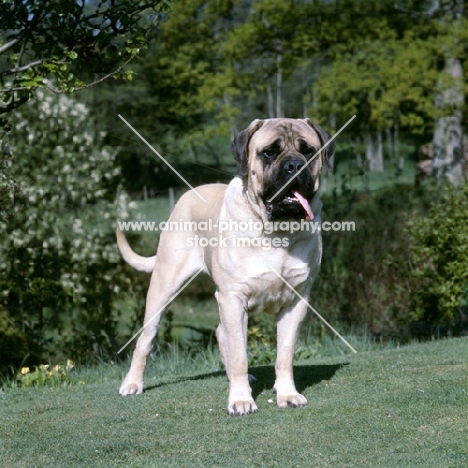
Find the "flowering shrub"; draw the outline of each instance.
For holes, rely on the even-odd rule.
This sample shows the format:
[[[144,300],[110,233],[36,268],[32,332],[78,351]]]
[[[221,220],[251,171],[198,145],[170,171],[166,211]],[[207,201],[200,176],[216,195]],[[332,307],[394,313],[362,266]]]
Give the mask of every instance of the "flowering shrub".
[[[103,144],[103,134],[97,131],[86,106],[65,95],[49,95],[38,92],[38,100],[22,107],[11,118],[12,129],[7,148],[13,159],[15,178],[20,188],[20,195],[14,198],[15,215],[7,219],[0,219],[0,230],[3,234],[0,243],[0,302],[27,337],[32,361],[39,361],[53,353],[67,352],[100,354],[115,352],[119,311],[112,305],[115,292],[130,287],[120,266],[120,259],[115,244],[114,229],[115,219],[124,219],[127,215],[127,197],[119,188],[119,169],[116,163],[116,150]],[[2,356],[2,362],[8,362],[8,356]]]

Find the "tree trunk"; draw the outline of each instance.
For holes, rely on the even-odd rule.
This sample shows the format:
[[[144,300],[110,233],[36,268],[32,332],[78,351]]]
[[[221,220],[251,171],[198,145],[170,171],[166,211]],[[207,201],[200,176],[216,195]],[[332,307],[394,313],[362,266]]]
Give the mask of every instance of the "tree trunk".
[[[308,105],[307,101],[308,91],[308,86],[307,65],[305,61],[301,69],[302,92],[303,96],[302,103],[302,114],[304,119],[308,117]]]
[[[175,204],[175,195],[174,190],[171,186],[168,190],[169,198],[169,215],[171,214],[174,208]]]
[[[282,100],[282,55],[278,53],[277,58],[277,72],[276,95],[276,117],[281,118],[279,117],[283,117]]]
[[[371,172],[383,172],[383,151],[382,132],[379,130],[377,134],[377,141],[375,145],[370,132],[365,133],[366,154],[367,169]]]
[[[393,130],[393,156],[395,161],[399,160],[400,156],[400,144],[399,129],[399,125],[397,111],[395,111],[394,125]]]
[[[331,113],[330,112],[329,117],[330,126],[333,131],[333,133],[336,133],[336,115],[335,113]],[[333,153],[329,160],[329,162],[331,169],[331,173],[335,175],[335,153]]]
[[[454,185],[458,185],[464,180],[463,161],[462,108],[464,104],[464,97],[462,88],[463,76],[462,64],[458,58],[451,56],[451,51],[446,51],[446,57],[444,71],[451,79],[451,85],[447,88],[443,88],[443,78],[439,83],[439,91],[435,99],[436,106],[445,116],[436,119],[433,140],[433,158],[430,174],[436,177],[438,182],[447,181]],[[462,18],[464,6],[464,0],[439,0],[436,11],[443,21],[452,22]]]
[[[461,84],[463,77],[463,72],[460,60],[456,58],[448,58],[445,63],[444,72],[448,74],[453,78],[454,82],[453,86],[449,89],[443,90],[436,96],[436,106],[442,111],[447,108],[452,108],[452,115],[437,118],[435,124],[433,142],[433,158],[431,170],[431,175],[435,176],[438,182],[447,181],[454,185],[460,184],[463,180],[463,156],[462,107],[464,100]]]
[[[269,118],[274,118],[275,116],[274,108],[273,95],[272,89],[270,85],[268,85],[267,88],[267,102],[268,112]]]
[[[231,119],[230,124],[230,140],[233,141],[236,136],[237,134],[238,136],[239,131],[236,124],[235,119]],[[226,107],[230,108],[231,104],[230,99],[228,95],[224,95],[224,103]]]
[[[395,167],[394,150],[391,128],[390,126],[386,126],[385,130],[386,134],[386,139],[387,145],[386,143],[387,149],[387,154],[389,158],[390,167]]]
[[[373,172],[374,162],[373,164],[374,158],[374,152],[372,138],[370,133],[366,131],[364,138],[365,143],[366,147],[365,156],[367,168],[368,171]]]
[[[380,129],[379,129],[377,133],[377,149],[375,163],[375,168],[376,172],[383,172],[384,168],[383,155],[383,142],[382,133]]]

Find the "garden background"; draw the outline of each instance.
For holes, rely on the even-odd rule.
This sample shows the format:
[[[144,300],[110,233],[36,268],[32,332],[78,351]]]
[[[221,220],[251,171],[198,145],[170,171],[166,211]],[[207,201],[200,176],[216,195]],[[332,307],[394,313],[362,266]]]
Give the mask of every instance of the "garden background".
[[[24,0],[0,3],[0,115],[1,119],[0,194],[0,363],[4,380],[14,379],[20,368],[72,360],[81,365],[117,361],[128,356],[129,348],[121,356],[116,353],[141,326],[148,276],[135,272],[121,261],[113,235],[117,220],[165,221],[171,209],[170,191],[177,198],[187,189],[180,180],[118,117],[120,113],[193,185],[216,181],[227,182],[237,173],[229,141],[254,118],[309,117],[334,135],[353,114],[357,117],[338,138],[332,173],[322,176],[323,221],[355,221],[356,232],[323,232],[324,250],[321,275],[311,290],[311,304],[344,334],[387,343],[466,334],[468,305],[468,144],[465,138],[467,110],[465,105],[468,14],[463,1],[190,0],[129,2]],[[212,345],[218,315],[211,280],[198,277],[168,309],[155,349],[199,350]],[[270,317],[253,317],[249,328],[251,364],[266,364],[274,361],[274,324]],[[304,323],[299,358],[312,357],[330,334],[313,316]],[[158,233],[129,234],[130,244],[141,254],[154,255]]]

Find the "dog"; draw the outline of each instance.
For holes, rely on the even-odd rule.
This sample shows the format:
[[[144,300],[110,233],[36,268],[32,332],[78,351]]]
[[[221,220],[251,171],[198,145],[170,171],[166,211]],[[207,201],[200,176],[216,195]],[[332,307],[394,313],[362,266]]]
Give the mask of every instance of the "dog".
[[[293,359],[298,332],[308,307],[288,286],[285,281],[303,297],[308,298],[311,286],[319,271],[322,252],[321,230],[283,229],[284,223],[320,223],[319,178],[323,165],[329,166],[334,150],[334,141],[321,150],[330,139],[330,135],[309,119],[278,118],[254,121],[233,140],[231,149],[238,166],[238,175],[228,184],[214,184],[202,185],[184,194],[174,208],[168,222],[186,222],[191,228],[178,230],[162,230],[156,256],[143,257],[133,252],[120,229],[116,233],[118,246],[124,260],[137,270],[152,272],[146,303],[144,327],[135,347],[130,368],[118,391],[122,396],[142,393],[146,359],[152,348],[151,344],[158,328],[163,307],[186,281],[201,269],[212,277],[216,286],[215,296],[219,305],[220,323],[216,331],[221,360],[225,367],[229,381],[228,414],[238,416],[256,412],[258,408],[252,396],[248,371],[247,346],[247,332],[248,314],[267,312],[277,315],[277,358],[275,366],[276,378],[274,386],[278,407],[304,407],[308,400],[296,390],[293,378]]]

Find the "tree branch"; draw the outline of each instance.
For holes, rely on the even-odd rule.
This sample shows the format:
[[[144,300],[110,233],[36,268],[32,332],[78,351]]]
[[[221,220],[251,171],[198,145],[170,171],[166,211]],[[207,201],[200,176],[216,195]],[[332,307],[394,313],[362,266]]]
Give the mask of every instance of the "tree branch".
[[[134,55],[133,55],[125,62],[115,70],[111,72],[97,80],[93,82],[80,87],[75,88],[75,91],[77,91],[89,88],[101,83],[111,77],[117,73],[118,73],[136,56]],[[45,84],[46,88],[55,93],[60,94],[64,94],[64,91],[49,85],[47,83]]]
[[[19,107],[24,104],[29,100],[29,96],[24,96],[17,100],[11,99],[9,103],[5,106],[1,106],[0,109],[0,114],[8,113]]]
[[[12,93],[13,92],[23,91],[27,89],[29,89],[23,86],[19,86],[21,87],[9,88],[0,89],[0,94]]]
[[[18,67],[5,71],[0,73],[0,78],[13,74],[23,72],[29,69],[37,66],[42,64],[43,63],[50,63],[55,65],[59,65],[70,64],[70,62],[64,61],[53,61],[45,59],[41,59],[18,68]]]
[[[38,65],[39,65],[45,61],[42,60],[37,60],[39,61],[32,62],[28,64],[21,67],[18,67],[18,66],[14,68],[0,73],[0,77],[2,77],[21,72],[25,71]]]
[[[15,39],[7,43],[0,47],[0,55],[7,51],[17,43],[21,40],[18,39]]]

